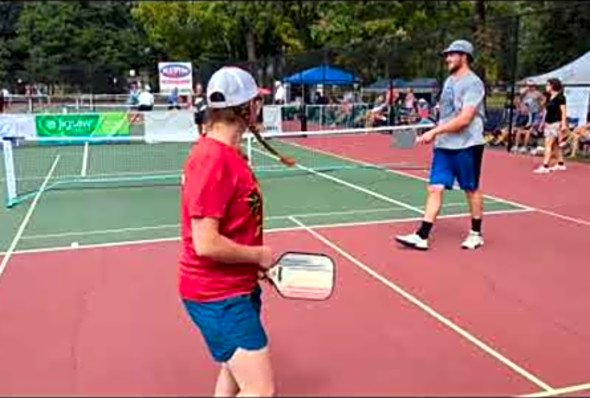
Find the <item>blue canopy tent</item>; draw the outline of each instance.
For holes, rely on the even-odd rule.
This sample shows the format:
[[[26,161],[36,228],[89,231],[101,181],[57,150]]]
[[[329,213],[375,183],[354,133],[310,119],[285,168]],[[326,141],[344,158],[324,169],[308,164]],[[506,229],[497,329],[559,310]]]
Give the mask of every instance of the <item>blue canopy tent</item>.
[[[290,76],[283,78],[283,82],[302,86],[302,95],[304,99],[301,110],[301,127],[302,131],[307,131],[307,120],[305,86],[322,85],[332,86],[336,85],[343,86],[353,85],[360,82],[360,79],[352,73],[326,64],[322,64],[312,68],[301,71]]]
[[[323,84],[328,85],[352,85],[361,81],[359,78],[353,74],[344,70],[329,65],[324,64],[296,73],[283,79],[283,82],[294,84],[313,85]]]

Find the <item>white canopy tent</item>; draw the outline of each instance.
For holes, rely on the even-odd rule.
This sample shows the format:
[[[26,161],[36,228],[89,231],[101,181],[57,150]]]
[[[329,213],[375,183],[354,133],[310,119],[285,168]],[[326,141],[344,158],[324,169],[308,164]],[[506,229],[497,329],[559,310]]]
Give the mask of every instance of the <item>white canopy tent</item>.
[[[586,85],[590,86],[590,51],[573,61],[559,68],[547,73],[541,75],[530,77],[524,80],[532,80],[535,84],[544,85],[549,78],[557,78],[561,80],[564,85]]]
[[[546,84],[548,79],[553,78],[557,78],[562,82],[565,87],[565,92],[567,103],[567,109],[568,117],[578,120],[578,125],[586,123],[589,109],[590,99],[590,51],[575,60],[559,68],[544,74],[527,78],[518,83],[523,84],[528,81],[531,81],[538,85],[542,85]]]

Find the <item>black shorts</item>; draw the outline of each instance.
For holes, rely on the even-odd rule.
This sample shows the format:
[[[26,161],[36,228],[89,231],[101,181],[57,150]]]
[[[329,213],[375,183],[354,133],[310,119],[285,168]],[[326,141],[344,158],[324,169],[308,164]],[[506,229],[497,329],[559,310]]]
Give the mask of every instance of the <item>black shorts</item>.
[[[529,120],[528,116],[524,115],[518,115],[515,119],[514,126],[517,127],[522,128],[527,126]]]
[[[153,107],[154,106],[146,105],[139,105],[138,110],[141,111],[152,111]]]
[[[201,111],[202,112],[195,112],[194,117],[195,124],[200,125],[204,124],[205,120],[205,112]]]

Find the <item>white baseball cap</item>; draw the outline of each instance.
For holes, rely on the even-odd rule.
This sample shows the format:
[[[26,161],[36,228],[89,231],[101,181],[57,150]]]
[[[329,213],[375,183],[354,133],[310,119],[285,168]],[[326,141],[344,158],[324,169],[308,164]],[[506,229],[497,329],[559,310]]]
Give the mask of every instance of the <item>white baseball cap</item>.
[[[224,108],[238,106],[244,104],[253,99],[259,94],[259,89],[252,75],[243,69],[236,67],[223,67],[215,72],[210,79],[207,86],[207,103],[210,108]]]

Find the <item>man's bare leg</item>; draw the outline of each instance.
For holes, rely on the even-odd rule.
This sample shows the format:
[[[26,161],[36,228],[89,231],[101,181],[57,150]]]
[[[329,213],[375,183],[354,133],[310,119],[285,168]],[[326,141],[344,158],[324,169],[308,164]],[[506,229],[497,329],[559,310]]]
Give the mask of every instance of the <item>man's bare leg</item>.
[[[445,188],[441,185],[430,185],[428,188],[428,194],[422,223],[416,233],[403,236],[397,236],[396,240],[406,246],[422,250],[426,250],[428,247],[428,238],[433,225],[439,213],[442,206],[443,194]]]
[[[471,219],[471,227],[469,235],[462,244],[463,249],[475,249],[483,245],[482,230],[482,221],[484,205],[483,204],[483,195],[480,189],[473,191],[466,191],[465,194],[470,209]]]

